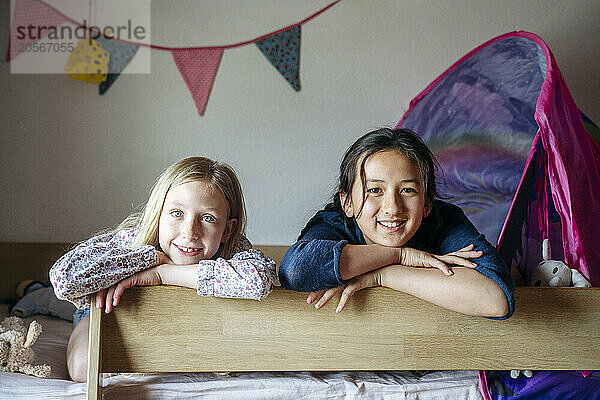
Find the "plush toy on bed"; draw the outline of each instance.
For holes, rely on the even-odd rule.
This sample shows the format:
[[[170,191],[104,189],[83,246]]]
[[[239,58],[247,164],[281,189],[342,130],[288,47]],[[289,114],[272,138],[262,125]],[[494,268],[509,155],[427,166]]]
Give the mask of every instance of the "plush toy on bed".
[[[51,367],[45,364],[41,365],[32,365],[35,355],[32,346],[42,332],[42,326],[36,321],[31,322],[28,329],[23,325],[23,321],[17,317],[6,317],[0,327],[0,371],[13,372],[19,372],[40,377],[48,377],[51,372]]]
[[[540,286],[567,287],[571,286],[576,287],[591,287],[591,285],[581,273],[577,270],[569,267],[564,262],[550,259],[551,251],[549,239],[544,239],[542,246],[542,253],[543,261],[541,261],[533,272],[528,282],[530,286]]]
[[[550,259],[551,253],[550,240],[544,239],[542,246],[542,253],[543,261],[541,261],[533,272],[528,282],[530,286],[571,287],[591,287],[591,284],[586,279],[578,270],[568,267],[564,262]],[[515,379],[519,377],[520,373],[529,378],[533,375],[531,370],[511,370],[510,376]]]

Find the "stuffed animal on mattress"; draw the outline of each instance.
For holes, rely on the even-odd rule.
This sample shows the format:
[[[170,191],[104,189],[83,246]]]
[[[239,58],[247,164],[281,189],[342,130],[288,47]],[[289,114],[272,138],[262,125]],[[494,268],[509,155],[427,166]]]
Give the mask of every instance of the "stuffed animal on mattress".
[[[33,365],[35,355],[32,346],[42,332],[42,326],[36,321],[31,322],[28,329],[24,326],[23,321],[17,317],[6,317],[0,327],[0,371],[7,372],[19,372],[40,377],[48,377],[51,372],[51,367],[45,364],[39,365]]]
[[[542,245],[542,253],[543,261],[539,263],[537,267],[532,273],[528,284],[532,286],[571,287],[592,287],[589,281],[577,270],[571,268],[561,261],[551,260],[551,254],[550,241],[544,238]]]

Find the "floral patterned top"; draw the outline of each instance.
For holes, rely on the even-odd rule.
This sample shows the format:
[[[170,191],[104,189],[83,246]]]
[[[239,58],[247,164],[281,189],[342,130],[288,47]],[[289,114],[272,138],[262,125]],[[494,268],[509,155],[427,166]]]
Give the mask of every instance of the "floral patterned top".
[[[158,259],[155,247],[150,245],[134,248],[133,241],[136,231],[132,228],[99,235],[89,239],[62,256],[52,267],[49,274],[57,297],[71,302],[81,309],[89,305],[89,295],[109,287],[138,272],[156,265]],[[213,259],[200,261],[198,265],[198,278],[197,291],[198,295],[234,298],[242,298],[262,300],[271,292],[276,272],[275,262],[258,250],[254,249],[246,237],[240,234],[230,258],[226,259],[217,256]]]

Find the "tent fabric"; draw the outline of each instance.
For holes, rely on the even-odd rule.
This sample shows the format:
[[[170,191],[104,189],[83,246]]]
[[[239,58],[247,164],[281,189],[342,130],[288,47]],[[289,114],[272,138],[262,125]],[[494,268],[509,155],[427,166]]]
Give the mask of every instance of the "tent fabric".
[[[524,214],[536,215],[537,221],[524,220],[532,231],[535,226],[542,238],[549,237],[552,231],[558,230],[551,239],[554,258],[563,259],[570,267],[578,269],[595,286],[600,285],[600,246],[595,246],[600,227],[588,222],[600,219],[600,148],[588,133],[552,54],[541,38],[531,33],[522,31],[505,34],[489,41],[466,55],[432,83],[414,99],[398,126],[413,129],[424,138],[440,162],[444,174],[440,178],[440,192],[462,208],[477,227],[492,242],[496,242],[502,254],[512,254],[506,262],[519,265],[522,274],[527,275],[524,265],[535,266],[541,259],[541,243],[538,250],[529,252],[524,262],[523,250],[516,254],[501,250],[507,225],[514,207],[526,208]],[[531,187],[523,188],[527,171],[536,166],[542,177],[537,186],[542,188],[538,201],[522,196],[523,205],[514,203],[521,189],[531,191]]]
[[[397,127],[413,129],[421,135],[440,162],[439,191],[452,202],[460,206],[475,225],[491,242],[495,242],[503,259],[518,270],[525,279],[542,259],[541,246],[543,239],[550,239],[553,259],[563,260],[567,265],[578,270],[595,286],[600,286],[600,248],[597,244],[600,231],[600,166],[600,129],[578,110],[550,50],[540,37],[527,31],[508,33],[488,41],[466,55],[435,80],[413,100]],[[481,385],[485,399],[574,398],[589,398],[591,392],[599,399],[600,387],[598,372],[560,371],[536,371],[533,378],[512,379],[507,371],[480,371]]]
[[[520,377],[512,378],[509,371],[486,371],[485,373],[488,395],[483,398],[498,400],[530,400],[545,399],[600,400],[600,373],[594,372],[586,377],[577,371],[535,371],[531,378]]]

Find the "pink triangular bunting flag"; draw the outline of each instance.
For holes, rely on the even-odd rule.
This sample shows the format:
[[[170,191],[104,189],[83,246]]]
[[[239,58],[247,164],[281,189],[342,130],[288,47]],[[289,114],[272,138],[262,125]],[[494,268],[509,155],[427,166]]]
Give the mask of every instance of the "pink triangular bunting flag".
[[[66,17],[52,8],[36,0],[16,0],[15,5],[11,28],[11,35],[9,47],[5,61],[9,61],[18,55],[23,47],[36,42],[45,37],[51,32],[53,27],[57,27],[66,21]]]
[[[223,49],[184,49],[172,50],[173,58],[193,97],[200,115],[204,115],[205,109],[220,62],[223,53]]]

